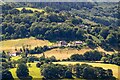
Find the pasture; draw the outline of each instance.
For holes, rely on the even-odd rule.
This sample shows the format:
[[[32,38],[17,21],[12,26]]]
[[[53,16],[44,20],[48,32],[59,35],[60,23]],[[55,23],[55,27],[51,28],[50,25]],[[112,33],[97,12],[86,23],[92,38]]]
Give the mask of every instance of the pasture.
[[[18,9],[20,11],[24,8],[27,10],[32,10],[33,12],[38,11],[39,12],[43,12],[45,10],[41,9],[34,8],[26,7],[21,7],[19,8],[15,8]]]
[[[45,57],[49,57],[54,56],[57,58],[55,59],[60,59],[60,60],[69,58],[71,55],[76,54],[83,54],[88,51],[89,51],[93,50],[89,48],[84,48],[79,50],[71,48],[59,49],[61,48],[55,48],[57,49],[53,49],[45,52],[44,51]],[[98,47],[97,50],[103,52],[107,53],[108,54],[112,54],[115,52],[108,52],[103,49],[100,47]],[[44,54],[35,54],[33,55],[39,57],[43,55]]]
[[[39,46],[43,46],[47,45],[48,46],[52,44],[47,40],[40,40],[33,37],[30,38],[16,39],[8,40],[0,41],[1,46],[0,49],[1,50],[10,51],[14,51],[16,47],[16,49],[18,49],[22,48],[23,45],[30,45],[30,48],[33,49],[35,47]]]

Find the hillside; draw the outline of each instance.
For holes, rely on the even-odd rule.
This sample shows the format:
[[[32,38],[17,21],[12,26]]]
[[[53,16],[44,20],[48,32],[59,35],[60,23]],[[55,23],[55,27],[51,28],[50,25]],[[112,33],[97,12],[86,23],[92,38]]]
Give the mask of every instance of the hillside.
[[[0,41],[1,46],[0,49],[1,50],[10,51],[14,51],[16,47],[16,49],[18,49],[22,48],[22,46],[26,45],[24,46],[30,45],[30,48],[33,49],[34,47],[47,45],[51,45],[51,43],[47,40],[42,40],[36,39],[31,37],[31,38],[18,39],[10,40]]]
[[[89,48],[84,48],[79,50],[70,48],[61,49],[57,48],[58,49],[54,49],[44,52],[45,57],[49,57],[54,56],[57,58],[55,59],[61,59],[59,60],[70,58],[71,55],[76,54],[83,54],[88,51],[89,51],[93,50]],[[105,52],[106,54],[110,54],[110,55],[115,53],[111,51],[106,51],[103,49],[99,47],[96,49],[101,52]],[[44,54],[33,54],[33,56],[39,57],[43,55]]]
[[[120,50],[118,42],[120,42],[119,38],[120,32],[119,16],[120,16],[118,8],[119,7],[117,2],[96,2],[96,0],[86,0],[87,2],[9,2],[1,2],[0,6],[2,9],[2,13],[0,13],[1,17],[0,18],[2,21],[0,27],[2,30],[0,34],[1,39],[0,44],[0,52],[1,56],[0,61],[1,66],[0,74],[2,74],[2,80],[13,80],[13,78],[23,80],[32,80],[40,79],[44,80],[69,79],[77,79],[75,80],[83,79],[88,80],[92,79],[99,80],[115,80],[120,78],[119,76],[120,60],[120,56],[119,52]]]
[[[13,52],[15,51],[15,48],[19,50],[21,48],[24,46],[30,45],[28,46],[30,46],[29,49],[33,49],[38,46],[38,47],[42,46],[40,47],[46,46],[50,46],[54,43],[49,42],[51,41],[45,40],[40,40],[33,37],[29,38],[19,39],[10,40],[0,41],[1,47],[0,46],[1,49],[0,50],[3,50]],[[60,59],[60,60],[69,58],[71,55],[76,54],[84,54],[85,52],[93,50],[94,49],[88,48],[83,48],[79,50],[74,48],[68,48],[62,49],[58,48],[56,49],[49,50],[43,53],[46,55],[44,56],[49,57],[54,56],[58,59]],[[118,51],[113,52],[115,51],[107,51],[100,47],[98,47],[95,49],[101,52],[105,52],[106,54],[110,54],[110,55]],[[39,57],[43,55],[44,54],[38,54],[40,53],[36,54],[32,54],[35,56]]]
[[[114,13],[117,7],[117,3],[89,3],[91,2],[87,3],[83,2],[83,3],[37,3],[24,3],[26,4],[20,3],[13,3],[1,5],[3,9],[3,13],[2,15],[3,21],[1,26],[0,27],[2,27],[2,32],[1,36],[3,40],[17,39],[29,37],[33,36],[34,37],[38,39],[40,39],[52,41],[60,41],[64,40],[69,42],[72,41],[82,41],[88,44],[88,46],[93,47],[91,48],[99,47],[99,46],[103,48],[108,51],[119,50],[117,46],[118,38],[117,40],[117,35],[119,35],[120,34],[119,32],[120,28],[118,28],[119,24],[117,24],[118,18],[117,19],[118,14],[116,13]],[[59,8],[55,5],[58,4],[59,6]],[[109,14],[110,10],[113,13]],[[29,8],[28,6],[29,4]]]

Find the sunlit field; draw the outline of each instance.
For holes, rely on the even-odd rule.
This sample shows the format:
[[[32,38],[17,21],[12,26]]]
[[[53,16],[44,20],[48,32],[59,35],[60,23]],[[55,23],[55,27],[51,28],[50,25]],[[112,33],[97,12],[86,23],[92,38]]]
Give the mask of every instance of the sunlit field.
[[[10,51],[14,51],[16,47],[18,49],[22,48],[23,45],[30,45],[30,48],[33,49],[35,47],[39,46],[43,46],[47,45],[48,46],[52,44],[47,40],[42,40],[36,39],[33,37],[31,38],[17,39],[8,40],[0,41],[1,46],[0,49],[1,50]]]
[[[26,65],[31,64],[31,67],[28,67],[29,71],[29,75],[33,77],[31,78],[35,78],[34,79],[35,80],[36,77],[37,78],[41,79],[42,77],[40,72],[40,68],[38,68],[36,67],[36,63],[26,63],[28,64]],[[14,69],[10,69],[11,74],[12,72],[13,77],[18,79],[17,75],[16,74],[16,68],[12,68]]]
[[[33,8],[28,7],[24,7],[26,10],[32,10],[33,12],[36,11],[41,12],[45,10],[41,9]],[[23,8],[23,7],[20,8],[15,8],[21,11]]]
[[[69,58],[71,55],[76,54],[83,54],[88,51],[89,51],[93,50],[89,48],[84,48],[79,50],[70,48],[61,49],[57,48],[58,49],[54,49],[44,52],[45,56],[45,57],[49,57],[54,56],[58,59],[60,59],[60,60]],[[115,52],[108,52],[103,49],[100,47],[98,47],[97,50],[100,51],[110,54],[113,54]],[[39,57],[43,55],[44,54],[35,54],[33,55]]]

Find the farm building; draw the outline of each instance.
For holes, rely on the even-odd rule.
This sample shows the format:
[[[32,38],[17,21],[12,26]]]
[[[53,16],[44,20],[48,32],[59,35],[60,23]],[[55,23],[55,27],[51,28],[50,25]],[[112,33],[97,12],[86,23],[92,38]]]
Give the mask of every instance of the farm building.
[[[17,56],[21,54],[21,52],[15,51],[10,53],[9,51],[8,55],[11,56]]]
[[[63,46],[67,46],[67,42],[65,41],[60,41],[57,43],[59,47]]]
[[[9,53],[9,56],[16,56],[16,53]]]
[[[75,41],[73,42],[74,46],[77,46],[83,44],[83,42],[81,41]]]

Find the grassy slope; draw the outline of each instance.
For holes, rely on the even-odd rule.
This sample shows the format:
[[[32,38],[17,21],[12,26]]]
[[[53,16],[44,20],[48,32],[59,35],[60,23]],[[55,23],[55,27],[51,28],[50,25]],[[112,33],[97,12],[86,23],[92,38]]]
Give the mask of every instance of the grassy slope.
[[[24,8],[28,10],[32,10],[33,12],[36,11],[41,12],[45,10],[41,9],[33,8],[27,7],[23,7],[19,8],[15,8],[21,11],[23,8]]]
[[[88,64],[93,66],[94,67],[101,67],[105,69],[112,69],[113,73],[113,74],[116,78],[120,79],[120,76],[118,76],[120,72],[120,66],[115,65],[113,64],[109,64],[99,63],[95,63],[81,62],[53,62],[56,64],[63,64],[64,65],[73,64],[73,65],[77,63],[82,64]]]
[[[54,49],[44,52],[45,56],[48,57],[54,56],[58,59],[65,59],[70,57],[71,55],[76,54],[83,54],[88,51],[89,51],[93,50],[89,48],[85,48],[80,50],[68,48],[62,49],[56,48],[58,49]],[[108,52],[103,49],[100,47],[98,47],[97,50],[103,52],[110,54],[113,54],[115,52]],[[39,57],[43,55],[44,54],[35,54],[33,55]]]
[[[44,52],[45,56],[45,57],[49,57],[54,56],[58,59],[65,59],[70,57],[71,55],[79,53],[79,54],[83,54],[84,52],[92,50],[93,49],[83,49],[79,50],[75,49],[67,49],[69,48],[62,49],[56,48],[58,49],[54,49]],[[34,56],[35,56],[39,57],[43,55],[41,54],[35,54]]]
[[[37,46],[39,46],[50,45],[51,43],[49,41],[45,40],[40,40],[33,38],[26,38],[22,39],[16,39],[12,40],[0,41],[1,46],[0,49],[1,50],[12,51],[16,48],[15,47],[19,49],[23,46],[21,45],[31,45],[31,49],[32,49]]]
[[[17,39],[12,40],[0,41],[1,46],[0,49],[0,50],[13,51],[14,51],[15,47],[18,49],[22,48],[22,45],[31,45],[31,49],[32,49],[37,46],[42,46],[46,45],[49,46],[53,44],[51,43],[47,40],[39,40],[32,37],[32,38]],[[87,51],[93,50],[89,48],[85,48],[80,50],[68,48],[62,49],[56,48],[58,49],[54,49],[44,52],[47,58],[48,57],[54,56],[58,59],[64,59],[69,57],[73,54],[78,54],[76,53],[81,54],[82,54],[86,52]],[[100,51],[110,54],[113,54],[115,52],[110,52],[106,51],[100,47],[98,47],[97,50]],[[43,54],[35,54],[35,56],[39,57]]]

